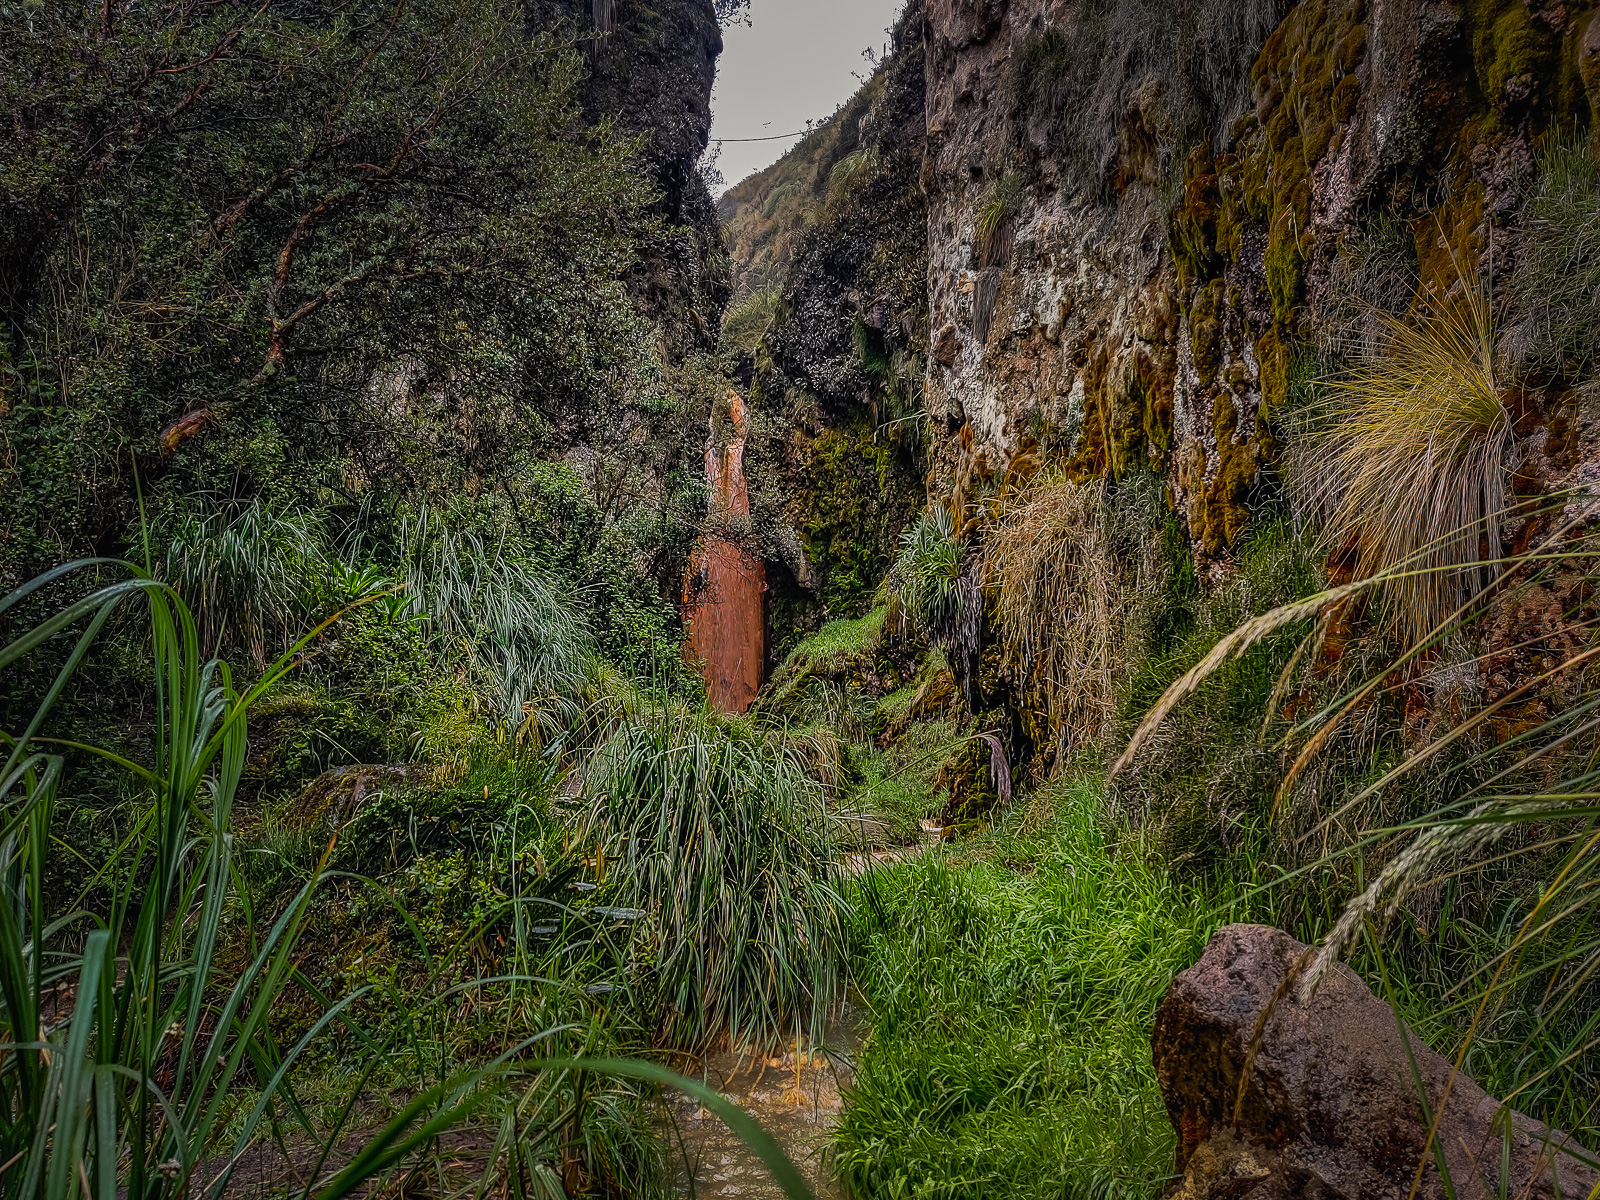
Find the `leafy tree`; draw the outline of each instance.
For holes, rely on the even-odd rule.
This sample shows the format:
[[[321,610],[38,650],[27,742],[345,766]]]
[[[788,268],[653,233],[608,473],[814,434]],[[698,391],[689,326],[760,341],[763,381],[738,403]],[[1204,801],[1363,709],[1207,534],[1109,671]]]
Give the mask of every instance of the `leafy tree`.
[[[64,5],[0,11],[0,108],[12,116],[0,162],[0,496],[10,576],[63,551],[115,541],[131,517],[130,449],[162,489],[358,494],[385,487],[410,493],[471,490],[514,475],[549,443],[589,435],[605,426],[615,397],[660,394],[643,325],[619,282],[646,227],[650,192],[635,169],[636,143],[575,115],[582,65],[576,36],[528,35],[520,5],[503,0],[345,0],[336,4],[107,1],[90,9]]]

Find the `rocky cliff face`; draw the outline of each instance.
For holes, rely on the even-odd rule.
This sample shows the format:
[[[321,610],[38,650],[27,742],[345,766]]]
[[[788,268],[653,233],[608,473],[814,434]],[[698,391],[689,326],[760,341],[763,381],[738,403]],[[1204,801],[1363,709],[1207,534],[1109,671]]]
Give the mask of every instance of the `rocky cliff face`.
[[[666,0],[648,5],[637,0],[530,0],[529,19],[535,29],[551,29],[562,23],[595,39],[587,48],[591,71],[582,96],[588,121],[613,120],[622,134],[643,137],[645,165],[660,195],[655,209],[665,225],[629,281],[643,311],[660,327],[669,359],[712,348],[730,290],[728,266],[715,207],[699,168],[711,127],[710,97],[723,42],[713,0]]]
[[[747,293],[730,311],[729,330],[754,318],[760,343],[745,364],[756,425],[748,450],[753,514],[768,560],[770,646],[775,666],[800,632],[828,616],[857,615],[869,605],[894,556],[900,532],[923,503],[927,445],[918,413],[927,341],[927,208],[920,183],[925,139],[922,0],[911,0],[894,29],[894,51],[857,95],[783,161],[732,190],[724,205]]]
[[[1507,0],[1306,0],[1284,11],[1270,1],[1225,5],[1188,0],[1157,13],[1129,0],[930,0],[927,16],[930,336],[929,403],[947,433],[937,452],[936,491],[968,496],[1041,456],[1065,456],[1079,475],[1119,477],[1147,463],[1164,477],[1199,555],[1223,560],[1248,525],[1252,505],[1274,486],[1280,417],[1315,354],[1353,305],[1406,306],[1452,286],[1457,269],[1508,280],[1520,252],[1519,215],[1535,177],[1535,139],[1551,131],[1588,129],[1600,102],[1600,27],[1588,5]],[[1572,380],[1557,368],[1524,378],[1530,409],[1556,409]],[[1383,236],[1402,260],[1404,284],[1364,265]]]

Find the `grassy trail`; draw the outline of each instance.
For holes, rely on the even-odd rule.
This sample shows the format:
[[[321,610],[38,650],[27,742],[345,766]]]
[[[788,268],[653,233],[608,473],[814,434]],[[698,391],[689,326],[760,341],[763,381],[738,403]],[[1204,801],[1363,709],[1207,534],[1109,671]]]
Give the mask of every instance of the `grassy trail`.
[[[1114,844],[1103,825],[1099,789],[1082,782],[1060,790],[1054,824],[1028,837],[994,833],[977,848],[951,850],[871,872],[857,887],[853,966],[874,1023],[836,1138],[837,1170],[852,1195],[899,1199],[994,1197],[1153,1197],[1172,1170],[1173,1137],[1150,1062],[1149,1033],[1155,1012],[1174,975],[1193,962],[1220,918],[1214,903],[1169,880],[1131,835]]]

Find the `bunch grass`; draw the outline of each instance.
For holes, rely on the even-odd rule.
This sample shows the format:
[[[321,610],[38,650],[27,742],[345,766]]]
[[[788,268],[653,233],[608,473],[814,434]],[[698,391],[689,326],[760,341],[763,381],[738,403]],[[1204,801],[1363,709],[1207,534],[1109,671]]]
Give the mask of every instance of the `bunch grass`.
[[[1509,355],[1523,373],[1578,379],[1600,359],[1600,160],[1583,138],[1551,136],[1538,153],[1539,183],[1527,205],[1525,225],[1526,252],[1511,276],[1511,290],[1517,314],[1506,332]]]
[[[900,624],[915,627],[932,641],[943,645],[955,637],[969,606],[962,579],[966,558],[965,548],[956,531],[955,515],[943,505],[932,505],[901,536],[900,550],[889,574],[888,587],[897,605]]]
[[[1539,1108],[1581,1129],[1594,1129],[1595,1113],[1580,1100],[1596,1086],[1593,1055],[1600,1046],[1600,842],[1593,828],[1600,807],[1600,696],[1595,690],[1593,635],[1600,622],[1592,607],[1579,604],[1563,621],[1534,628],[1512,648],[1521,674],[1498,698],[1440,722],[1389,767],[1351,782],[1297,840],[1328,848],[1296,873],[1336,870],[1346,856],[1359,856],[1371,872],[1329,922],[1298,984],[1304,993],[1314,989],[1332,965],[1372,939],[1374,954],[1390,954],[1404,932],[1397,920],[1410,899],[1491,869],[1515,872],[1511,892],[1499,899],[1501,931],[1482,942],[1476,957],[1457,967],[1445,1012],[1459,1015],[1463,1027],[1453,1032],[1458,1070],[1476,1056],[1495,1069],[1508,1100]],[[1336,734],[1354,720],[1380,713],[1389,692],[1418,677],[1419,664],[1438,647],[1475,644],[1486,616],[1515,614],[1521,598],[1559,585],[1577,597],[1592,587],[1600,544],[1582,528],[1583,508],[1527,551],[1500,562],[1498,574],[1400,652],[1351,655],[1361,669],[1339,681],[1283,734],[1275,814],[1280,814],[1297,781],[1328,751]],[[1360,596],[1388,587],[1403,565],[1247,619],[1169,690],[1141,724],[1112,772],[1124,768],[1145,738],[1213,671],[1277,631],[1320,616],[1305,643],[1313,652],[1291,658],[1274,698],[1296,677],[1303,687],[1330,619]],[[1377,799],[1410,789],[1431,799],[1422,810],[1384,821]],[[1494,737],[1499,714],[1538,697],[1544,716]],[[1515,1043],[1478,1051],[1492,1030],[1515,1029]],[[1558,495],[1535,518],[1561,513],[1570,498]],[[1456,570],[1449,563],[1432,567],[1437,574]]]
[[[403,524],[399,544],[410,617],[424,625],[441,659],[464,651],[507,726],[551,738],[580,717],[579,696],[591,672],[592,658],[589,631],[578,593],[547,572],[509,550],[505,543],[490,545],[472,531],[454,528],[439,514],[425,508]]]
[[[1123,568],[1118,560],[1105,484],[1078,484],[1061,473],[1047,473],[1032,480],[984,537],[982,579],[993,600],[993,614],[1006,667],[1035,705],[1034,722],[1054,737],[1057,763],[1064,762],[1072,751],[1111,735],[1117,714],[1117,684],[1126,627],[1130,624],[1130,601]]]
[[[1411,320],[1375,313],[1386,334],[1380,345],[1349,372],[1322,384],[1320,427],[1295,453],[1294,474],[1302,509],[1323,517],[1323,544],[1330,553],[1354,555],[1353,576],[1367,580],[1384,574],[1385,629],[1414,646],[1485,583],[1500,552],[1512,430],[1496,373],[1494,339],[1487,298],[1464,280],[1457,294]]]
[[[792,748],[771,745],[759,732],[702,715],[661,715],[624,728],[596,754],[587,783],[595,842],[618,903],[642,912],[635,951],[650,966],[640,986],[655,994],[661,1037],[669,1044],[697,1050],[723,1041],[739,1049],[771,1048],[793,1038],[817,1045],[841,1000],[844,975],[843,926],[848,910],[839,892],[832,836],[820,789],[809,780]]]

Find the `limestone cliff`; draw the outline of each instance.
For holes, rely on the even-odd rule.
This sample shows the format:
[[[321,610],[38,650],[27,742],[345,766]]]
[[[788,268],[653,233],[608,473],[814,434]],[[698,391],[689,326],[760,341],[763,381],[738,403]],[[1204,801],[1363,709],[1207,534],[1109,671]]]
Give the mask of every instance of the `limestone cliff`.
[[[1079,476],[1118,476],[1147,463],[1169,480],[1169,496],[1203,561],[1223,561],[1276,481],[1280,413],[1355,306],[1405,307],[1451,286],[1457,270],[1482,272],[1508,324],[1524,202],[1536,180],[1536,143],[1554,136],[1585,137],[1600,104],[1600,27],[1589,4],[1514,0],[1334,0],[1142,3],[1137,0],[929,0],[912,4],[922,41],[898,49],[924,67],[925,104],[920,183],[926,208],[927,324],[906,339],[927,348],[926,403],[935,425],[931,494],[967,499],[1044,459],[1067,459]],[[818,231],[788,273],[787,309],[768,343],[818,392],[850,393],[849,319],[873,322],[881,297],[838,284],[882,248]],[[1532,408],[1558,408],[1574,377],[1558,368],[1524,376]],[[1374,244],[1384,240],[1403,268],[1391,274],[1370,268]],[[775,201],[758,176],[733,210]]]

